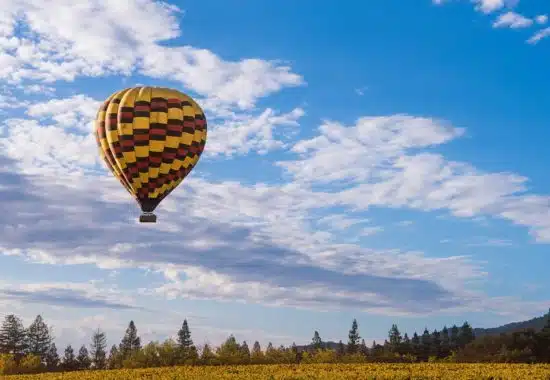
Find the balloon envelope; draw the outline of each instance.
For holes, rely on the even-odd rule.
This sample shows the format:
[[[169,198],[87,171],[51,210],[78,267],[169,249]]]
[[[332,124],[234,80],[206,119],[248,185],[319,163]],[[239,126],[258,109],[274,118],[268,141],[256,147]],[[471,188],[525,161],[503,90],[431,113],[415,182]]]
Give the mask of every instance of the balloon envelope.
[[[133,87],[114,93],[100,107],[95,120],[95,133],[101,157],[114,175],[137,201],[144,213],[151,213],[165,197],[179,185],[197,163],[204,149],[207,135],[207,124],[203,110],[191,97],[174,89],[154,87]]]

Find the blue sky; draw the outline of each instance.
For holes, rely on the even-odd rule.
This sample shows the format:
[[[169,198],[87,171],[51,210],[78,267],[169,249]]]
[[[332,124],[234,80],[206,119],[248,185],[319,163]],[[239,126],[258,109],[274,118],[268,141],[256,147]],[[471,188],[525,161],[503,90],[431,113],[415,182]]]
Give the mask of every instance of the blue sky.
[[[383,340],[393,322],[410,334],[466,321],[478,328],[539,316],[548,310],[548,246],[550,239],[549,121],[550,82],[545,65],[550,55],[549,5],[541,1],[459,0],[405,2],[398,0],[355,3],[329,2],[318,8],[307,2],[214,1],[161,3],[150,0],[91,2],[78,7],[65,0],[43,10],[39,0],[9,1],[0,12],[0,206],[0,316],[15,312],[28,324],[39,312],[53,328],[59,345],[88,343],[93,329],[104,328],[110,344],[118,343],[130,319],[135,321],[143,340],[162,340],[174,334],[187,317],[196,343],[219,343],[232,333],[240,340],[279,344],[308,343],[316,328],[325,340],[344,340],[354,317],[365,340]],[[101,101],[117,89],[137,85],[172,86],[190,94],[203,106],[210,124],[206,150],[195,170],[157,209],[157,225],[139,225],[139,209],[99,160],[90,124]]]

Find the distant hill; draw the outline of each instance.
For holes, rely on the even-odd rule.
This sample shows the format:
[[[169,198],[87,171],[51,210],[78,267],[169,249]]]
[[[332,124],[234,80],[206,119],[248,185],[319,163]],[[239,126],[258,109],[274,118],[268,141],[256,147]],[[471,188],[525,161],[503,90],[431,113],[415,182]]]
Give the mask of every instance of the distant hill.
[[[485,335],[498,335],[502,333],[509,333],[520,330],[533,328],[536,331],[542,330],[546,322],[546,318],[550,316],[550,308],[548,313],[539,317],[533,318],[529,320],[509,323],[498,327],[490,328],[474,328],[474,333],[477,338]],[[330,341],[331,342],[322,342],[327,348],[336,350],[339,343]],[[297,345],[298,350],[301,351],[305,350],[313,346],[310,344],[308,345]],[[370,347],[370,343],[368,341],[366,346]],[[382,344],[384,342],[377,342],[378,344]],[[345,341],[343,346],[346,346]],[[411,338],[412,334],[410,334]]]
[[[546,322],[546,318],[550,315],[550,310],[549,313],[539,317],[524,321],[510,323],[498,327],[490,328],[482,329],[484,328],[475,328],[474,331],[476,337],[487,335],[498,335],[502,333],[508,333],[519,330],[528,329],[532,328],[537,331],[542,329]]]

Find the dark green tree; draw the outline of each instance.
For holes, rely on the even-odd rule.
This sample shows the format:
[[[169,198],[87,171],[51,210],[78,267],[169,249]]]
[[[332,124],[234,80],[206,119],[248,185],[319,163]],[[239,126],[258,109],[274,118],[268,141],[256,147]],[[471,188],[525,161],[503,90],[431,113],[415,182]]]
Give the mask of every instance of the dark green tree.
[[[450,330],[450,335],[449,339],[450,343],[450,350],[452,351],[456,351],[459,347],[459,328],[455,325],[453,325]]]
[[[350,354],[354,354],[358,352],[360,340],[361,338],[359,334],[358,325],[356,319],[353,319],[352,326],[350,330],[349,329],[348,339],[347,352]]]
[[[423,361],[427,361],[431,352],[431,335],[428,330],[426,327],[421,337],[421,347],[420,356]]]
[[[20,358],[23,356],[27,349],[27,333],[24,327],[21,319],[13,314],[8,314],[0,327],[0,353],[4,353],[13,354],[16,361],[19,362]]]
[[[124,359],[128,357],[131,353],[137,351],[141,349],[141,343],[140,338],[137,333],[137,329],[135,325],[133,319],[129,324],[119,346],[119,351]]]
[[[415,331],[411,340],[411,353],[418,358],[420,358],[421,352],[421,343],[420,338],[417,333],[416,331]]]
[[[464,322],[459,331],[459,337],[458,339],[460,348],[461,347],[463,347],[474,340],[475,338],[474,333],[472,328],[469,324],[468,322]]]
[[[35,319],[31,324],[27,330],[27,336],[28,352],[35,355],[40,356],[40,357],[44,363],[45,358],[48,351],[52,342],[52,338],[48,327],[44,321],[41,315],[37,315]]]
[[[449,332],[446,326],[444,326],[441,332],[441,346],[440,350],[441,354],[441,357],[445,357],[449,356],[450,352],[450,341]]]
[[[246,363],[250,362],[251,353],[247,343],[248,342],[244,341],[243,342],[240,347],[241,352],[244,360]]]
[[[191,336],[190,330],[186,319],[184,319],[182,326],[178,332],[177,336],[177,340],[179,351],[180,357],[183,362],[190,360],[198,359],[198,354],[196,348],[193,343]]]
[[[401,353],[405,355],[408,354],[413,354],[412,349],[411,341],[407,333],[405,333],[403,339],[403,341],[401,347]]]
[[[48,371],[54,371],[58,369],[60,361],[60,358],[58,354],[56,346],[54,342],[52,342],[45,357],[45,364]]]
[[[72,371],[77,369],[76,361],[75,358],[74,351],[71,345],[68,345],[65,350],[64,352],[63,363],[63,369],[66,371]]]
[[[90,352],[91,362],[94,369],[106,369],[106,353],[107,341],[105,333],[98,328],[94,333],[92,337],[91,349]]]
[[[400,351],[401,346],[402,342],[402,337],[400,332],[396,324],[393,324],[391,328],[388,333],[389,341],[389,348],[392,353],[399,353]]]
[[[536,334],[535,339],[536,343],[535,346],[535,350],[538,361],[541,362],[550,363],[550,309],[546,316],[546,320],[545,324],[541,330]]]
[[[323,344],[322,340],[318,331],[316,330],[312,339],[312,347],[315,351],[319,350],[323,348]]]
[[[82,345],[79,351],[78,355],[76,359],[78,369],[85,370],[89,369],[91,365],[91,362],[88,351],[85,345]]]
[[[105,366],[109,369],[114,369],[119,368],[119,361],[120,357],[119,352],[117,346],[113,344],[110,350],[109,355],[107,361],[107,366]]]
[[[441,357],[441,334],[436,328],[432,333],[431,337],[431,341],[430,354],[432,356],[439,357],[437,358]]]
[[[177,342],[180,348],[184,350],[188,350],[193,346],[193,342],[191,338],[191,335],[188,324],[186,319],[184,319],[182,326],[178,332],[178,335]]]

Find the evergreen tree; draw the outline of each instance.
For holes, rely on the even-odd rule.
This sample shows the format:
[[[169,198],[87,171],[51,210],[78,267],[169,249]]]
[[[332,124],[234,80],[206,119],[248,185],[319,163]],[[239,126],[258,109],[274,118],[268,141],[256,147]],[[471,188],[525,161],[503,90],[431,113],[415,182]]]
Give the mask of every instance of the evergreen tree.
[[[400,332],[396,324],[393,324],[391,328],[388,333],[389,339],[389,347],[390,351],[394,353],[398,353],[400,352],[400,348],[402,341],[402,337]]]
[[[110,350],[107,362],[107,368],[110,369],[114,369],[119,368],[119,352],[117,346],[113,344]]]
[[[364,356],[368,356],[368,349],[367,347],[364,339],[361,340],[360,350],[359,350],[362,355]]]
[[[257,341],[255,341],[253,346],[252,353],[255,354],[262,353],[260,343]]]
[[[60,360],[55,343],[52,342],[45,357],[45,363],[46,367],[49,371],[53,371],[57,370],[58,366],[59,366]]]
[[[431,345],[430,352],[431,356],[441,357],[441,335],[440,333],[437,329],[432,332],[431,341]]]
[[[244,359],[247,363],[250,361],[251,355],[248,345],[246,341],[243,341],[243,342],[240,347],[241,352]]]
[[[188,324],[185,318],[182,326],[178,332],[178,336],[177,341],[181,359],[184,362],[188,360],[192,360],[197,358],[197,352],[192,340],[191,335]]]
[[[475,339],[474,333],[472,328],[469,324],[468,322],[464,322],[464,324],[460,327],[458,340],[460,345],[458,346],[463,347]]]
[[[83,345],[82,345],[79,351],[78,355],[76,359],[78,369],[84,370],[89,369],[91,364],[91,360],[90,360],[87,348]]]
[[[408,354],[413,354],[412,349],[411,341],[407,333],[405,333],[403,339],[403,341],[401,347],[401,353],[405,355]]]
[[[48,327],[44,322],[41,315],[37,315],[35,319],[29,327],[27,331],[27,336],[28,352],[35,355],[40,357],[42,361],[45,361],[45,358],[48,351],[52,342],[52,338],[49,331]]]
[[[420,357],[421,351],[421,345],[420,338],[417,333],[416,331],[415,331],[411,340],[411,353],[418,358]]]
[[[95,333],[93,334],[92,339],[90,354],[92,364],[94,369],[105,369],[106,365],[106,352],[107,342],[105,333],[97,329]]]
[[[64,352],[63,363],[63,367],[65,371],[71,371],[77,369],[74,351],[71,345],[68,345],[65,350]]]
[[[450,352],[450,341],[449,332],[446,326],[444,326],[441,332],[441,357],[445,357],[449,356]]]
[[[256,340],[253,345],[252,351],[251,354],[251,361],[255,364],[261,364],[264,360],[264,355],[261,349],[260,343]]]
[[[451,326],[449,341],[450,339],[450,348],[452,351],[456,351],[458,349],[459,345],[459,328],[455,325]]]
[[[349,332],[348,336],[348,340],[347,351],[349,354],[353,354],[357,352],[359,348],[359,343],[361,338],[359,334],[357,322],[355,318],[352,323],[352,326]]]
[[[312,340],[312,349],[316,351],[322,349],[323,344],[320,336],[318,331],[315,331]]]
[[[429,357],[431,350],[431,336],[427,328],[425,328],[421,338],[421,346],[420,355],[422,359],[422,360],[426,361]]]
[[[137,351],[141,348],[141,344],[140,339],[137,333],[137,329],[132,319],[129,324],[128,328],[126,330],[124,337],[123,337],[119,346],[119,350],[123,358],[127,358],[131,353]]]
[[[188,324],[186,319],[184,319],[182,326],[178,332],[178,337],[177,341],[180,348],[184,350],[188,350],[193,346],[193,342],[191,338],[191,334],[189,329]]]
[[[27,333],[20,318],[12,314],[8,314],[0,327],[0,353],[13,354],[17,363],[20,359],[24,354],[27,348]]]
[[[550,363],[550,308],[546,318],[545,324],[543,327],[535,336],[535,350],[536,356],[539,362]]]

